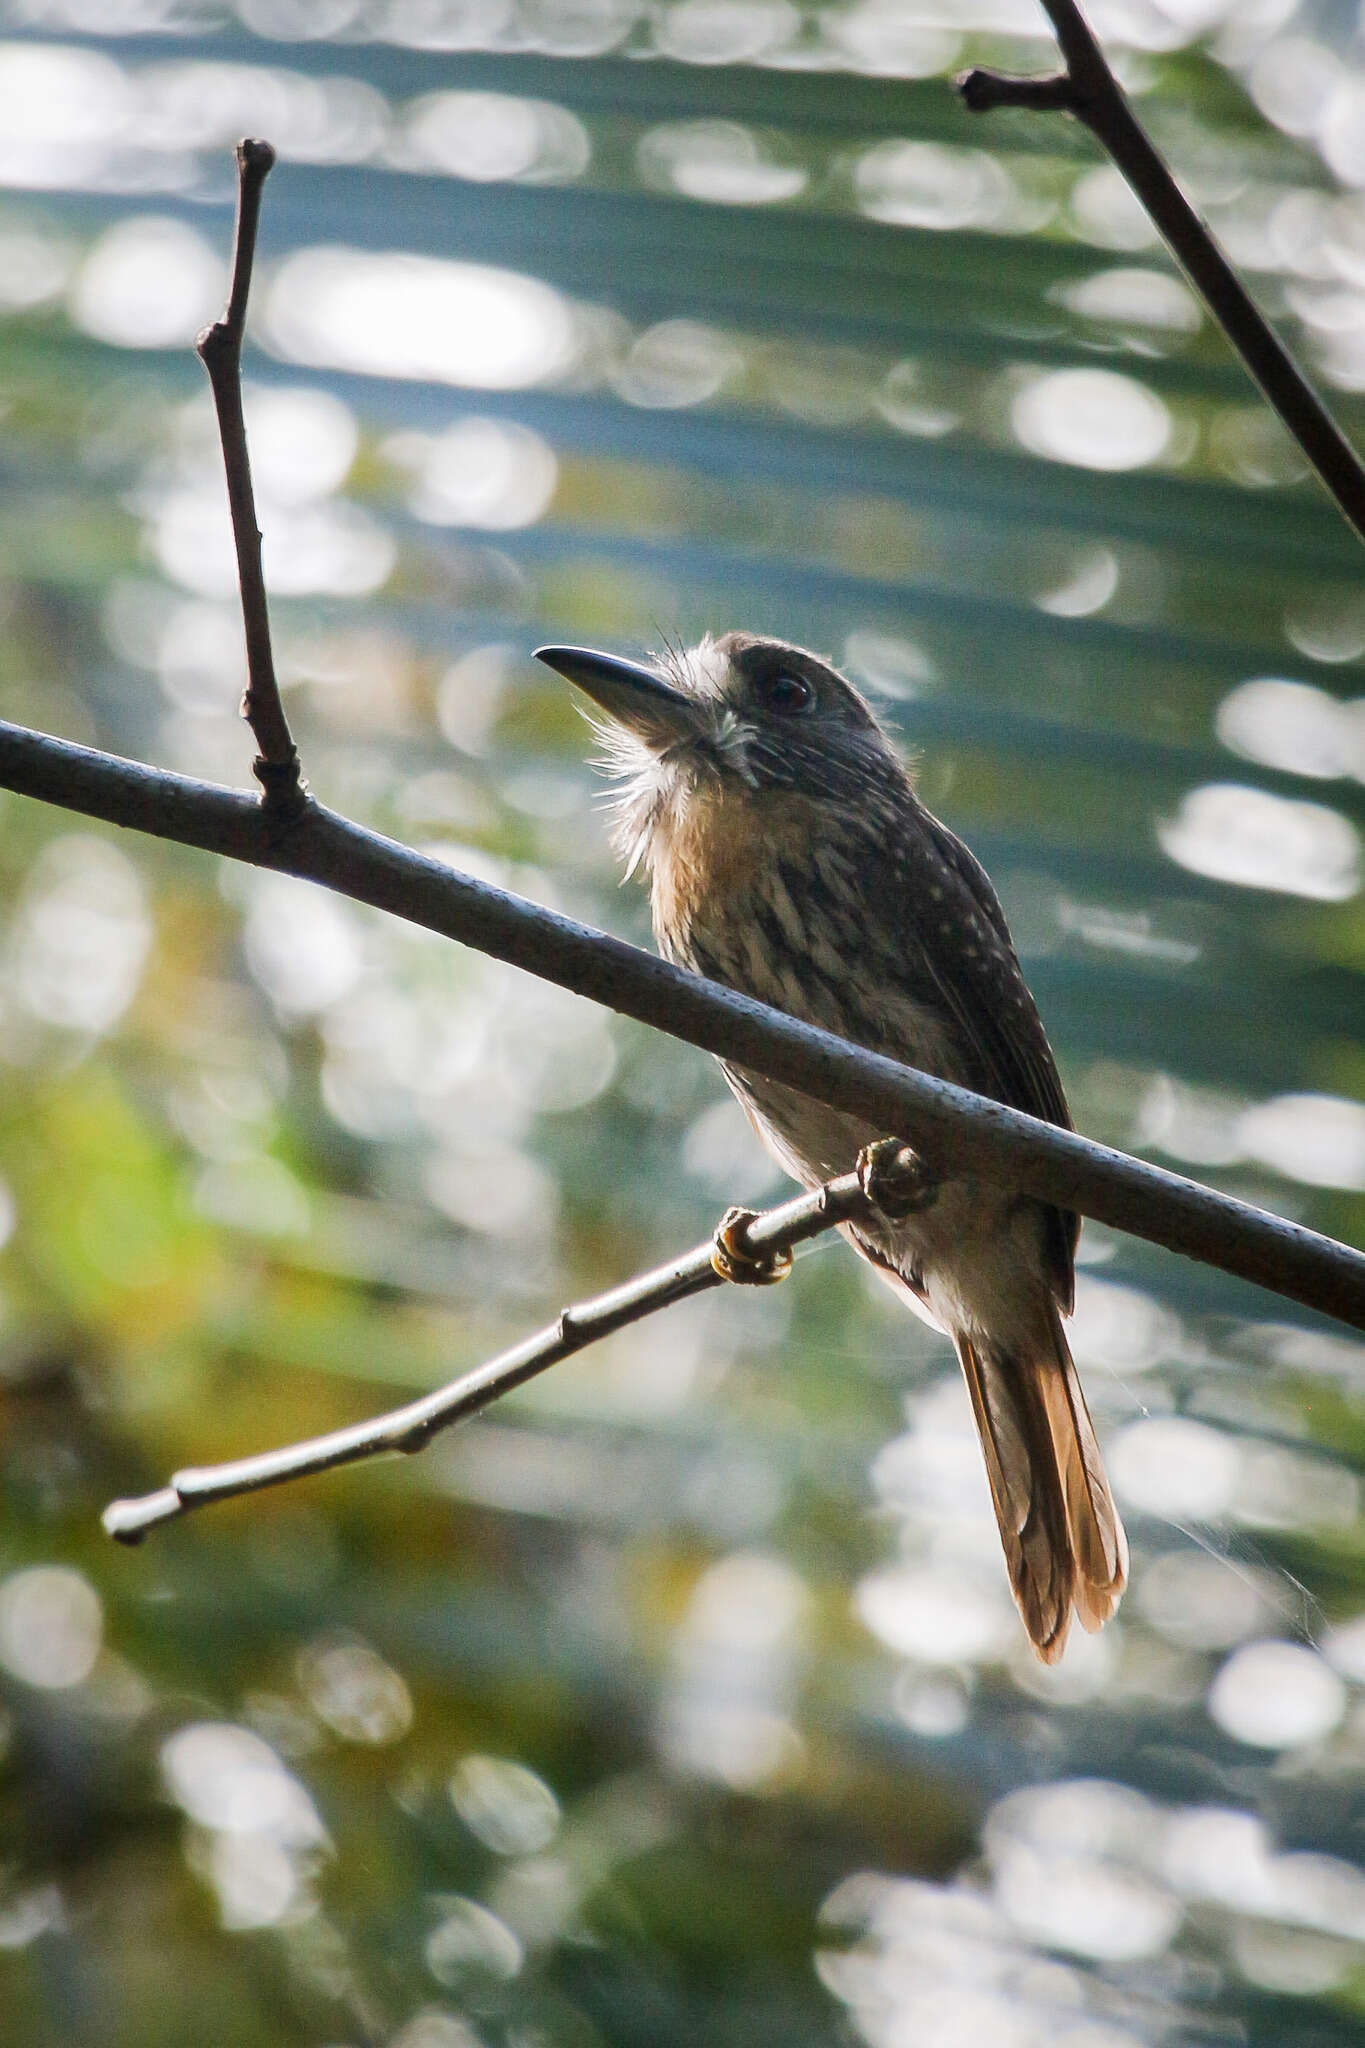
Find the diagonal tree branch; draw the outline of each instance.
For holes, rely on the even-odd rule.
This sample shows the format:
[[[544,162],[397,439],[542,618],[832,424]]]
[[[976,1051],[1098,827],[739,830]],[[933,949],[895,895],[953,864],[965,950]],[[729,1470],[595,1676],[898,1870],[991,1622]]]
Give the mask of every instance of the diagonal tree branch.
[[[683,972],[651,954],[480,882],[363,828],[312,802],[282,828],[248,796],[0,722],[0,786],[110,822],[308,880],[469,945],[733,1062],[751,1068],[908,1140],[935,1173],[977,1174],[1172,1248],[1365,1330],[1365,1255],[1279,1217],[854,1045],[713,982]]]
[[[889,1141],[867,1148],[855,1170],[759,1215],[731,1209],[710,1241],[599,1296],[564,1309],[554,1323],[444,1388],[371,1420],[277,1450],[210,1467],[185,1469],[174,1474],[168,1486],[149,1495],[112,1502],[102,1517],[106,1532],[124,1544],[137,1544],[152,1529],[212,1503],[383,1454],[419,1452],[439,1432],[475,1414],[554,1365],[623,1328],[680,1301],[731,1281],[772,1282],[787,1275],[792,1247],[871,1210],[895,1214],[934,1199],[914,1154]]]
[[[1210,231],[1186,198],[1135,114],[1075,0],[1041,0],[1057,34],[1067,69],[1058,75],[1018,78],[976,68],[960,76],[957,89],[969,110],[983,112],[1005,105],[1071,113],[1088,127],[1126,179],[1273,408],[1358,535],[1365,539],[1365,467],[1256,305]]]
[[[241,708],[260,749],[252,768],[263,789],[265,802],[277,819],[298,811],[307,801],[296,750],[283,706],[274,663],[256,510],[243,411],[241,380],[241,352],[263,186],[276,158],[270,143],[246,138],[237,145],[238,203],[229,298],[223,316],[201,333],[195,348],[208,374],[217,415],[237,561],[246,648],[248,681]]]

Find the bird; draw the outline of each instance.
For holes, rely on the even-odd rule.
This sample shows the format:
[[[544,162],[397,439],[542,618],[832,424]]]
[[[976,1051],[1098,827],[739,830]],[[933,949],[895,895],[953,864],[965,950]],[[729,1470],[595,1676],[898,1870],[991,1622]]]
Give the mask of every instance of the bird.
[[[994,888],[974,855],[917,797],[911,772],[863,694],[829,662],[805,648],[748,631],[730,631],[638,661],[575,646],[542,646],[537,657],[586,693],[613,790],[610,834],[627,873],[649,877],[655,942],[666,959],[859,1044],[1065,1128],[1072,1127],[1061,1079]],[[1015,1602],[1034,1651],[1049,1665],[1062,1656],[1073,1614],[1092,1632],[1113,1615],[1127,1579],[1127,1543],[1062,1324],[1073,1308],[1078,1216],[975,1176],[946,1173],[925,1205],[895,1217],[873,1210],[840,1228],[857,1251],[909,1306],[952,1340],[965,1378]],[[806,1189],[847,1171],[880,1131],[752,1070],[722,1061],[725,1078],[769,1154]]]

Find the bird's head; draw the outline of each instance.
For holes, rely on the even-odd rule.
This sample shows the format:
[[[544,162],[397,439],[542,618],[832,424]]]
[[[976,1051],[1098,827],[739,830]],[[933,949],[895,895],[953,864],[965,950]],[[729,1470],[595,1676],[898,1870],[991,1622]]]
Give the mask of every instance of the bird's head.
[[[696,822],[700,811],[750,819],[764,811],[788,819],[805,808],[875,810],[878,796],[905,790],[905,772],[886,733],[857,689],[821,658],[803,648],[738,630],[642,664],[586,649],[553,646],[537,649],[537,656],[588,694],[606,717],[593,720],[603,747],[603,765],[622,784],[615,806],[615,838],[631,870]]]

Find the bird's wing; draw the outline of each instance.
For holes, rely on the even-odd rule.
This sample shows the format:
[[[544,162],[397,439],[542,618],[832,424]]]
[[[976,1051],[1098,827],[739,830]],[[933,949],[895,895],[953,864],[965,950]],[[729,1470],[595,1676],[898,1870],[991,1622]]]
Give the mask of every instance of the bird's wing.
[[[1072,1128],[1069,1110],[1049,1042],[1021,970],[1002,907],[987,874],[970,851],[944,824],[926,812],[924,816],[936,853],[967,895],[986,926],[973,949],[950,949],[952,993],[957,993],[954,1010],[970,1009],[980,1054],[1009,1092],[997,1097],[1031,1114],[1067,1128]],[[942,961],[930,951],[942,979]]]
[[[905,915],[903,960],[909,981],[921,988],[931,983],[966,1058],[965,1084],[1009,1106],[1067,1129],[1073,1124],[1047,1035],[1020,968],[1003,911],[988,876],[966,846],[933,815],[920,808],[915,829],[895,850]],[[1064,1313],[1069,1311],[1074,1297],[1074,1255],[1080,1219],[1069,1211],[1047,1209],[1049,1261],[1054,1290]]]

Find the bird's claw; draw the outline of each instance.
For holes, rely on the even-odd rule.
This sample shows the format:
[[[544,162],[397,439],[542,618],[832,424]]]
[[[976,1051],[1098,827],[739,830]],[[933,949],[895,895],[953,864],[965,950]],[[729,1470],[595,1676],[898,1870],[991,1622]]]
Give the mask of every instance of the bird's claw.
[[[931,1207],[937,1199],[941,1183],[938,1175],[913,1148],[889,1136],[869,1144],[859,1153],[856,1171],[865,1199],[884,1216],[894,1221]]]
[[[755,1219],[755,1211],[732,1205],[725,1213],[715,1231],[711,1249],[711,1264],[723,1280],[742,1285],[771,1285],[784,1280],[791,1271],[793,1260],[790,1248],[756,1249],[748,1241],[748,1228]]]

